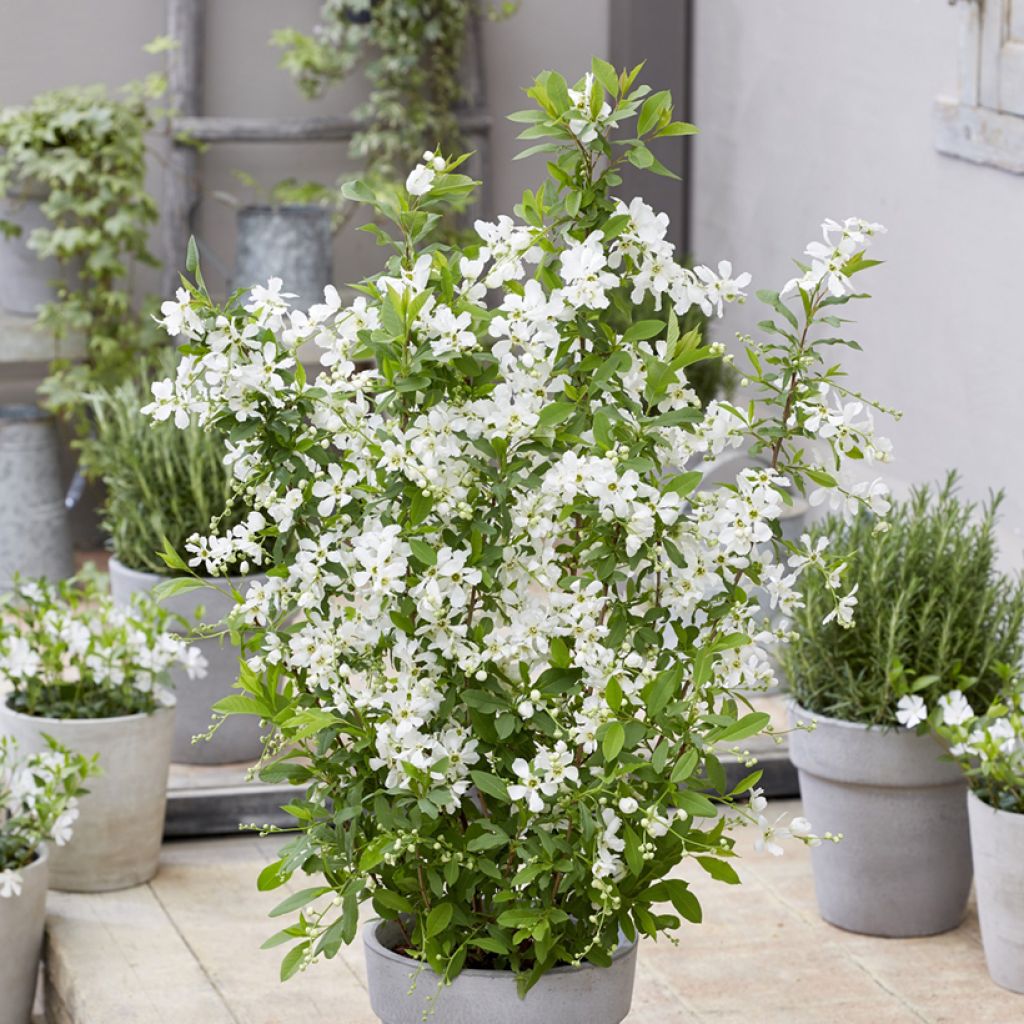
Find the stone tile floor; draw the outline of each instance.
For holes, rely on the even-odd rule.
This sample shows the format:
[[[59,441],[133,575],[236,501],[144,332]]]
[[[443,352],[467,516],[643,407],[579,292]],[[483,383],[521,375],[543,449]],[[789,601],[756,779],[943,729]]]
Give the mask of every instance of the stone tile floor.
[[[987,977],[974,910],[958,931],[922,940],[881,940],[845,933],[822,922],[816,914],[808,851],[794,844],[781,859],[753,854],[748,835],[740,841],[742,886],[727,886],[696,876],[694,884],[704,906],[705,925],[681,931],[679,944],[645,943],[640,952],[634,1007],[626,1024],[823,1024],[920,1024],[1013,1024],[1024,1021],[1024,998],[999,989]],[[282,985],[276,979],[280,949],[264,953],[258,946],[275,928],[265,915],[282,895],[255,891],[255,873],[273,857],[273,841],[245,836],[168,842],[159,875],[149,885],[101,897],[51,893],[47,1020],[68,1024],[375,1024],[365,990],[361,951],[356,947]],[[775,807],[795,811],[795,802]]]

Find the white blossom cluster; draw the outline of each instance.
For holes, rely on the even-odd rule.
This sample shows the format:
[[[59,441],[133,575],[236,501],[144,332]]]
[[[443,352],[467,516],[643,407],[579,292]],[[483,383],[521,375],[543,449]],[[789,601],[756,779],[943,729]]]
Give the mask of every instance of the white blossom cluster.
[[[13,898],[20,895],[23,883],[21,871],[38,853],[43,842],[53,842],[59,847],[66,845],[71,838],[74,824],[78,817],[77,795],[85,778],[95,770],[95,766],[52,741],[46,750],[23,757],[13,737],[0,734],[0,898]]]
[[[444,805],[454,809],[470,787],[470,769],[493,766],[494,756],[473,732],[472,712],[511,709],[524,730],[539,722],[531,756],[516,759],[507,792],[530,814],[550,813],[586,782],[579,758],[595,751],[604,726],[626,718],[644,722],[647,690],[659,674],[664,652],[679,651],[679,689],[712,712],[723,695],[764,687],[774,680],[768,645],[786,638],[786,623],[769,625],[755,597],[763,590],[772,608],[793,609],[798,575],[818,565],[842,586],[821,549],[788,551],[776,541],[775,525],[794,486],[776,466],[742,472],[734,486],[697,490],[698,477],[757,430],[754,410],[719,400],[702,410],[679,372],[665,370],[685,356],[685,341],[669,325],[654,337],[613,339],[616,363],[600,389],[582,391],[568,363],[584,361],[594,344],[578,332],[579,317],[607,309],[616,288],[682,315],[695,305],[712,316],[742,297],[750,278],[725,263],[688,270],[676,262],[664,215],[635,198],[616,206],[625,226],[610,240],[599,230],[563,240],[553,260],[543,230],[505,217],[475,225],[480,247],[451,265],[428,253],[373,283],[371,293],[346,306],[332,287],[310,311],[292,310],[278,280],[254,289],[238,316],[212,313],[189,291],[162,306],[165,329],[191,346],[172,380],[157,383],[147,412],[156,419],[237,425],[228,459],[255,512],[236,534],[196,540],[191,553],[210,573],[284,537],[289,554],[266,583],[251,587],[240,612],[248,625],[266,631],[248,666],[257,674],[272,669],[300,681],[320,706],[373,725],[376,750],[369,764],[387,788],[417,790],[426,777],[445,791]],[[796,437],[821,444],[840,467],[852,457],[885,460],[889,450],[860,402],[843,403],[825,383],[800,389],[787,426]],[[616,876],[618,830],[623,817],[648,836],[663,833],[672,815],[630,795],[626,810],[606,808],[594,876]],[[374,337],[399,330],[424,371],[410,382],[354,363]],[[456,369],[473,353],[494,367],[488,387],[433,391],[430,375]],[[841,256],[867,244],[881,227],[852,221],[824,226]],[[858,492],[821,488],[851,509],[863,503],[884,513],[887,492],[877,480]],[[798,287],[846,291],[842,271],[823,256]],[[543,683],[555,650],[580,681],[571,693],[552,692]],[[323,370],[314,382],[297,372],[298,348],[309,341],[321,348]],[[583,410],[594,425],[569,444],[552,444],[561,423]],[[429,191],[434,168],[428,160],[410,175],[409,192]],[[705,672],[684,653],[703,646],[719,653]],[[832,613],[848,624],[856,597],[847,594]],[[645,437],[648,456],[632,453],[627,438]],[[658,737],[646,737],[636,752],[650,759]],[[411,522],[408,505],[414,494],[424,513]],[[401,405],[401,396],[428,393],[432,398]],[[529,275],[544,260],[546,277]]]
[[[42,580],[18,580],[0,608],[0,686],[13,692],[17,709],[36,714],[55,714],[51,706],[56,699],[63,707],[56,717],[65,717],[76,700],[89,705],[94,699],[119,701],[118,694],[130,694],[129,703],[150,701],[173,665],[182,665],[191,679],[204,677],[207,664],[198,647],[189,645],[180,635],[165,628],[166,616],[140,594],[129,607],[116,605],[89,576],[58,585]]]

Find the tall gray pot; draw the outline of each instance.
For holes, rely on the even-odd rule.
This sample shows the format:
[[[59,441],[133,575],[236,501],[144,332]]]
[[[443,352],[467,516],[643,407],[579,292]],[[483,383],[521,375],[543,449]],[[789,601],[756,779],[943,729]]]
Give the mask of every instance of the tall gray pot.
[[[9,588],[14,574],[60,580],[74,572],[73,555],[60,476],[56,426],[53,417],[33,405],[0,406],[0,590]]]
[[[0,899],[0,937],[2,941],[0,959],[0,1024],[29,1024],[37,981],[39,963],[43,941],[48,873],[48,859],[45,847],[39,851],[35,860],[20,872],[22,879],[22,892],[17,896]]]
[[[275,206],[251,206],[240,209],[237,215],[237,237],[235,266],[231,285],[232,289],[263,285],[271,278],[278,277],[283,280],[283,291],[297,296],[292,302],[303,309],[323,300],[324,288],[332,281],[332,228],[330,211],[320,206],[287,204]]]
[[[10,238],[0,231],[0,309],[13,314],[35,317],[40,306],[58,299],[54,282],[59,282],[68,287],[74,287],[81,265],[81,260],[62,265],[54,256],[42,260],[28,245],[29,236],[35,229],[49,227],[50,223],[41,208],[48,194],[45,187],[31,185],[15,189],[16,194],[0,197],[0,219],[18,226],[21,230],[19,235]]]
[[[609,968],[585,964],[578,968],[563,966],[544,975],[523,1000],[518,997],[515,976],[509,971],[465,969],[450,986],[439,987],[439,978],[431,969],[393,951],[401,936],[396,923],[374,920],[363,926],[363,936],[369,994],[372,1008],[383,1024],[421,1024],[425,1020],[446,1024],[617,1024],[628,1015],[632,998],[636,960],[636,943],[622,943]]]
[[[79,798],[79,812],[69,844],[50,849],[50,886],[55,889],[77,892],[101,892],[126,888],[146,882],[156,873],[163,833],[167,780],[174,723],[174,697],[165,693],[162,706],[152,713],[93,719],[57,719],[24,715],[0,703],[0,731],[14,735],[22,749],[30,753],[47,750],[43,735],[48,735],[69,748],[89,757],[98,755],[101,774],[88,780],[88,793]]]
[[[793,731],[789,738],[790,758],[798,770],[803,811],[817,832],[843,833],[839,844],[826,843],[811,852],[819,910],[826,921],[850,931],[888,937],[908,937],[935,934],[956,928],[964,917],[972,876],[971,856],[963,775],[954,763],[940,760],[945,750],[931,735],[919,736],[910,730],[877,728],[820,716],[793,704],[793,724],[817,723],[813,732]]]
[[[968,801],[971,841],[976,877],[976,894],[983,946],[990,975],[997,984],[1018,993],[1024,993],[1024,815],[995,809],[969,792]]]
[[[260,730],[257,718],[238,716],[225,720],[210,740],[193,743],[191,738],[206,732],[210,728],[212,704],[234,692],[232,688],[238,677],[239,650],[226,639],[211,637],[190,641],[200,648],[208,663],[206,676],[201,679],[189,679],[185,671],[179,668],[172,670],[171,679],[177,698],[177,715],[171,759],[176,763],[212,765],[256,761],[261,753]],[[197,609],[203,608],[202,622],[214,626],[226,617],[232,606],[232,600],[217,590],[202,588],[173,596],[162,602],[167,611],[183,616],[189,623],[195,623]],[[135,593],[150,593],[167,577],[128,568],[113,557],[109,565],[111,593],[116,603],[128,604]],[[210,580],[221,587],[228,583],[243,592],[251,581],[266,579],[261,575]]]

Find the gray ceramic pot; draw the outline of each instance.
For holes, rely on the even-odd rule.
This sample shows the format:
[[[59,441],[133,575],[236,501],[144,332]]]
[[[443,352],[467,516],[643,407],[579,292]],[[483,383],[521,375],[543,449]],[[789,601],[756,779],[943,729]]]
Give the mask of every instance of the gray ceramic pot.
[[[33,863],[21,870],[22,892],[17,896],[0,899],[0,950],[0,1024],[29,1024],[36,986],[44,932],[48,863],[46,849],[42,848]]]
[[[30,753],[47,749],[41,734],[47,734],[69,748],[87,756],[98,755],[101,774],[87,781],[88,793],[79,798],[79,814],[70,843],[62,847],[53,846],[50,851],[50,887],[63,891],[100,892],[125,888],[146,882],[156,873],[162,839],[171,743],[174,727],[174,698],[166,693],[163,707],[152,713],[97,719],[55,719],[23,715],[0,703],[0,731],[14,735],[23,750]]]
[[[332,228],[330,210],[314,205],[285,204],[276,206],[248,206],[238,211],[236,257],[231,289],[263,285],[274,276],[283,280],[283,291],[297,296],[291,301],[302,310],[323,300],[324,288],[332,281]]]
[[[213,637],[190,641],[200,648],[208,663],[206,677],[191,680],[183,669],[172,670],[171,679],[177,698],[177,715],[171,761],[189,764],[225,764],[256,761],[261,754],[260,731],[257,718],[235,716],[224,722],[209,741],[192,742],[193,737],[204,733],[210,728],[212,704],[233,692],[232,687],[238,677],[239,650],[228,641]],[[216,590],[201,588],[171,597],[162,602],[167,611],[183,616],[190,623],[195,622],[197,609],[203,608],[202,622],[215,625],[226,617],[232,606],[231,598]],[[127,604],[135,592],[149,593],[168,577],[130,569],[112,557],[109,566],[111,593],[116,603]],[[243,593],[250,582],[265,579],[261,575],[210,581],[223,587],[228,583]]]
[[[935,934],[955,928],[964,917],[972,874],[964,779],[955,763],[941,760],[945,749],[930,735],[919,736],[910,730],[876,728],[820,716],[793,705],[793,723],[817,723],[814,732],[796,730],[789,735],[789,755],[798,772],[804,812],[817,833],[843,833],[839,844],[826,843],[811,852],[819,910],[825,920],[849,931],[888,937],[908,937]]]
[[[997,984],[1018,993],[1024,993],[1024,815],[994,809],[970,792],[968,801],[971,841],[976,876],[976,894],[983,946],[990,975]]]
[[[8,588],[15,574],[59,580],[73,573],[73,554],[60,475],[56,425],[53,417],[33,405],[0,405],[0,590]]]
[[[392,951],[400,936],[397,923],[374,920],[363,926],[363,937],[371,1006],[383,1024],[422,1024],[423,1020],[446,1024],[619,1024],[627,1016],[631,1004],[636,961],[636,944],[623,942],[608,969],[588,965],[559,967],[545,975],[523,999],[519,999],[514,975],[509,971],[464,970],[450,986],[439,987],[436,973]]]
[[[47,196],[47,188],[34,185],[14,189],[15,195],[0,198],[0,219],[14,224],[21,229],[20,235],[8,238],[0,231],[0,308],[9,313],[35,317],[40,306],[58,299],[54,281],[73,288],[81,266],[81,259],[62,265],[54,256],[43,260],[28,245],[30,234],[37,229],[51,226],[41,207]]]

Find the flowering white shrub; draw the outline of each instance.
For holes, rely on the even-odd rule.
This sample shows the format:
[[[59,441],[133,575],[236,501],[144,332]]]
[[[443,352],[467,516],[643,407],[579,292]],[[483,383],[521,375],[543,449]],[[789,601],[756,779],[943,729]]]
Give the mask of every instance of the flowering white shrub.
[[[1016,676],[1009,667],[1003,666],[1004,689],[983,712],[976,712],[967,696],[960,689],[943,694],[930,709],[919,694],[908,694],[900,699],[896,715],[906,728],[932,729],[949,744],[951,754],[963,770],[970,786],[977,796],[993,808],[1024,815],[1024,677]]]
[[[702,915],[686,880],[666,876],[685,858],[724,882],[736,882],[729,829],[761,819],[766,849],[787,832],[814,843],[808,822],[768,823],[757,770],[732,787],[717,753],[767,728],[768,715],[750,710],[744,693],[773,681],[767,648],[787,631],[769,626],[757,596],[790,608],[801,572],[824,572],[843,622],[852,604],[826,551],[783,544],[776,522],[795,492],[822,489],[857,507],[883,502],[881,484],[864,495],[840,483],[848,461],[883,457],[862,398],[850,403],[840,374],[825,363],[868,244],[882,228],[859,220],[824,225],[828,245],[794,286],[795,309],[771,292],[767,342],[747,341],[752,404],[698,403],[681,373],[687,365],[722,354],[677,325],[691,305],[716,314],[742,297],[750,278],[727,263],[686,270],[666,237],[668,220],[638,198],[616,198],[623,161],[664,172],[643,140],[685,134],[692,127],[672,120],[671,100],[599,62],[571,91],[560,74],[543,73],[529,92],[538,108],[515,116],[551,158],[549,180],[507,216],[475,225],[479,241],[460,252],[424,241],[452,199],[464,199],[474,184],[433,155],[399,196],[355,184],[347,191],[395,229],[377,236],[391,253],[386,270],[347,305],[333,288],[308,312],[291,309],[278,279],[219,310],[198,281],[165,310],[165,325],[185,343],[176,378],[156,385],[150,415],[224,428],[239,489],[265,520],[257,538],[273,560],[267,583],[251,585],[237,612],[252,638],[237,694],[218,707],[272,719],[285,746],[262,776],[308,784],[307,796],[289,806],[300,832],[259,880],[264,889],[282,884],[297,870],[322,873],[326,882],[289,897],[275,912],[303,911],[272,943],[296,940],[283,965],[284,976],[354,939],[360,902],[403,924],[407,950],[450,979],[466,965],[510,967],[529,985],[557,963],[608,963],[620,932],[656,934]],[[744,471],[733,485],[702,489],[702,476],[724,453],[747,444],[766,456],[765,469]],[[321,348],[324,371],[309,381],[297,355],[307,341]],[[654,296],[662,317],[633,322],[632,304]],[[631,323],[620,335],[605,323],[611,309]],[[736,797],[745,798],[736,817],[717,814]],[[373,357],[376,369],[356,371],[356,361]]]
[[[166,628],[170,616],[145,595],[136,595],[130,607],[118,607],[100,586],[95,573],[84,572],[77,577],[56,585],[43,580],[17,580],[13,589],[0,599],[0,690],[8,689],[7,705],[20,713],[55,718],[99,718],[153,711],[159,704],[159,688],[171,667],[182,663],[191,679],[205,675],[206,662],[199,650]]]
[[[22,886],[20,871],[31,863],[44,842],[52,842],[61,847],[70,840],[74,823],[78,816],[77,797],[82,793],[85,780],[97,772],[96,761],[70,751],[48,737],[46,751],[25,757],[20,757],[14,737],[0,735],[0,899],[19,896]]]

